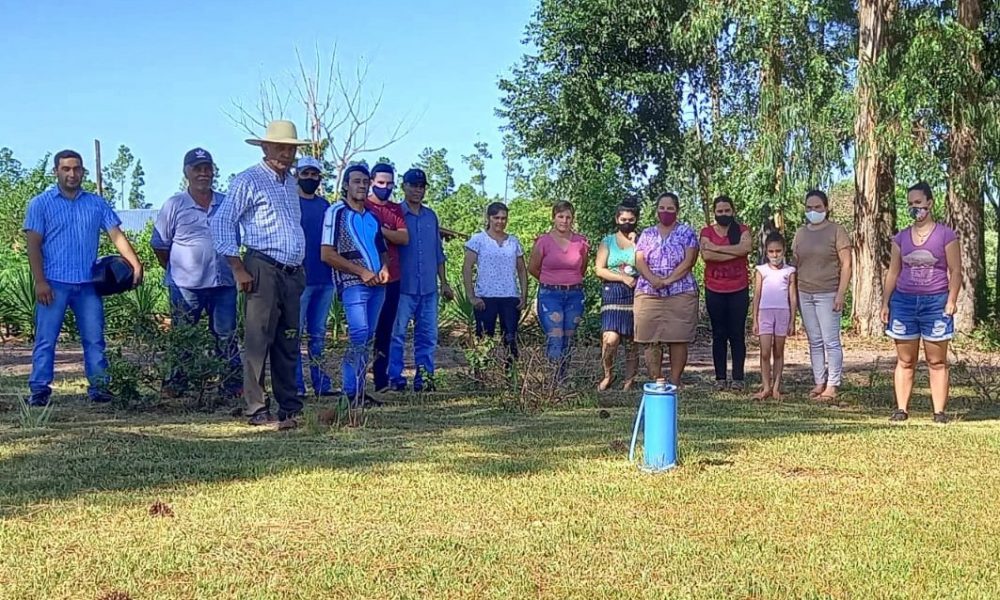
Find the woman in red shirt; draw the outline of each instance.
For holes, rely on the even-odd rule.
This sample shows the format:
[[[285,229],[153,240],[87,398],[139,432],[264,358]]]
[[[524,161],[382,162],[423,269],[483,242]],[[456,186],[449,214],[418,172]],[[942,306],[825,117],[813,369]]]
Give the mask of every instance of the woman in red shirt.
[[[740,392],[745,388],[744,377],[746,321],[749,304],[749,272],[748,255],[753,247],[749,227],[736,221],[734,203],[728,196],[720,196],[714,199],[715,224],[703,228],[700,233],[701,254],[705,262],[706,307],[710,318],[713,338],[713,359],[717,390],[732,389]],[[727,383],[727,356],[730,349],[732,356],[732,381]]]

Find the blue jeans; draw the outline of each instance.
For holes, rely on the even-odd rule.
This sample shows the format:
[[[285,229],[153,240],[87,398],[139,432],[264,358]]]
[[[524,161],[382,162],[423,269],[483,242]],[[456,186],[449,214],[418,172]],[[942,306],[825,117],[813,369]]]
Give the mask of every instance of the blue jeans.
[[[421,295],[401,293],[394,325],[389,354],[389,378],[393,386],[404,386],[407,380],[402,376],[405,341],[408,326],[412,320],[414,324],[414,359],[416,370],[414,378],[414,390],[423,389],[425,375],[432,378],[434,373],[434,358],[438,340],[438,292]]]
[[[541,287],[537,294],[539,320],[546,337],[546,357],[558,366],[558,377],[564,377],[566,369],[566,362],[572,346],[573,335],[582,318],[584,307],[584,295],[582,289],[562,290]]]
[[[41,398],[51,395],[50,385],[53,381],[55,348],[67,307],[73,310],[83,348],[85,371],[89,383],[88,394],[92,399],[104,391],[107,383],[106,372],[108,366],[105,354],[103,303],[92,283],[68,284],[51,281],[53,300],[49,305],[36,304],[35,319],[35,341],[32,359],[32,370],[29,379],[29,387],[32,397]]]
[[[300,329],[307,341],[307,354],[309,361],[310,376],[313,389],[316,394],[329,394],[332,390],[331,378],[320,368],[324,351],[328,317],[336,288],[331,285],[306,285],[300,299]],[[301,352],[298,358],[296,373],[297,390],[299,395],[305,395],[306,389],[303,374]]]
[[[237,291],[235,286],[223,286],[208,288],[194,289],[169,286],[169,295],[172,312],[172,318],[175,322],[194,325],[199,322],[203,314],[207,316],[209,329],[215,338],[217,355],[228,362],[229,371],[224,378],[222,387],[227,393],[238,394],[242,388],[242,367],[236,335],[237,323]],[[171,376],[171,383],[180,387],[186,384],[182,368],[178,368]]]
[[[349,344],[342,361],[342,389],[344,394],[353,400],[363,394],[370,351],[369,347],[373,340],[380,311],[384,300],[385,288],[381,286],[354,285],[341,291],[341,301],[343,305],[347,324]]]

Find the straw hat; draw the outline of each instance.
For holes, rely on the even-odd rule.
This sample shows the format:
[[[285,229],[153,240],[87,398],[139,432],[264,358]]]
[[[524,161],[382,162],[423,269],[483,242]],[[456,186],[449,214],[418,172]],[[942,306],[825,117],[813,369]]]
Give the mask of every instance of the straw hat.
[[[247,144],[258,146],[265,142],[300,146],[311,145],[312,141],[297,139],[297,131],[295,125],[291,121],[283,120],[276,120],[269,123],[263,138],[251,138],[246,140]]]

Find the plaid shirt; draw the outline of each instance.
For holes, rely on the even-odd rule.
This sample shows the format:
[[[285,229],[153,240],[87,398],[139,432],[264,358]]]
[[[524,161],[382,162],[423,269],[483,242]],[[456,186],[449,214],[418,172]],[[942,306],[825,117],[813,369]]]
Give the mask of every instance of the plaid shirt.
[[[212,232],[216,249],[222,256],[239,256],[239,229],[242,228],[244,246],[267,255],[278,262],[287,265],[302,265],[305,254],[305,239],[301,224],[301,216],[296,178],[288,173],[282,182],[275,171],[262,162],[237,175],[234,179],[212,222]]]
[[[75,284],[93,281],[93,266],[97,259],[100,234],[102,230],[108,232],[121,224],[119,218],[105,199],[95,194],[81,190],[75,199],[69,199],[63,196],[56,185],[31,199],[28,205],[23,230],[36,232],[42,236],[41,250],[44,275],[48,281]]]

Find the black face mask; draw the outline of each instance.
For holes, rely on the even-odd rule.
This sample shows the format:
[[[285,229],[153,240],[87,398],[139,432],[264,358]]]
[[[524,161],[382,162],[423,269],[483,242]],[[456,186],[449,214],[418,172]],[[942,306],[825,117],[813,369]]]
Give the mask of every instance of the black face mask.
[[[624,234],[628,235],[634,232],[636,228],[636,223],[621,223],[617,225],[619,231]]]
[[[316,179],[305,178],[298,180],[298,184],[301,189],[305,194],[309,195],[314,194],[320,185],[320,181]]]
[[[734,216],[730,215],[716,215],[715,219],[717,223],[721,226],[726,227],[730,226],[734,221]]]

